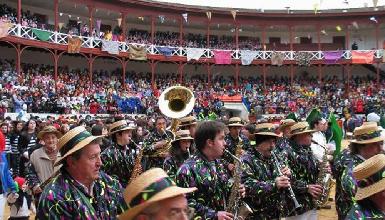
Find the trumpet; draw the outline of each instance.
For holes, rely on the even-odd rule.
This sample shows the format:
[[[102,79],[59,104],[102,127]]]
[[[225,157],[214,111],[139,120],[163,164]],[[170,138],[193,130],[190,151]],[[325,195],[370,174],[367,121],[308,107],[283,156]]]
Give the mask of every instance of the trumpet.
[[[301,207],[302,207],[298,202],[296,198],[293,190],[291,186],[291,184],[288,189],[289,191],[290,197],[293,201],[295,206],[293,210],[291,210],[291,212],[289,214]],[[275,164],[278,170],[279,175],[282,176],[283,176],[283,174],[281,170],[282,165],[280,163],[275,153],[272,150],[271,154],[273,158]]]

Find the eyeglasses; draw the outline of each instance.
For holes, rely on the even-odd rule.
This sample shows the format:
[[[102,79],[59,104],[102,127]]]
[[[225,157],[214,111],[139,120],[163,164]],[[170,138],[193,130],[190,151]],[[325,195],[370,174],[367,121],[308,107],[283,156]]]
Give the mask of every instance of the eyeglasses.
[[[182,210],[184,209],[177,209],[173,210],[169,213],[168,218],[170,220],[174,220],[187,219],[192,220],[194,216],[195,210],[194,208],[189,207],[189,208]]]

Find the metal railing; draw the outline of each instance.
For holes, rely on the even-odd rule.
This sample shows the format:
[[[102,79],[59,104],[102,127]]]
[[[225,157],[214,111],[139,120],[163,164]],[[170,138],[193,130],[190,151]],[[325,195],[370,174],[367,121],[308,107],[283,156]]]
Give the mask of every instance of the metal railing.
[[[296,54],[300,52],[307,52],[310,56],[310,60],[322,60],[325,58],[324,53],[326,51],[255,51],[254,60],[270,60],[274,52],[279,52],[283,54],[284,60],[295,60]],[[12,24],[8,32],[8,35],[32,40],[39,40],[32,30],[33,28],[19,25],[21,24]],[[128,52],[131,45],[138,45],[145,46],[148,54],[153,55],[162,55],[158,48],[164,47],[166,46],[160,46],[149,44],[139,44],[122,42],[116,41],[119,45],[119,52]],[[64,45],[68,45],[68,39],[71,35],[58,32],[47,31],[50,35],[47,42]],[[73,36],[82,39],[82,48],[100,48],[102,45],[102,39],[93,37],[77,36]],[[167,47],[171,49],[171,55],[176,56],[187,57],[187,48],[183,47]],[[242,59],[241,50],[226,50],[231,52],[231,59]],[[213,49],[204,48],[204,52],[201,58],[214,58]],[[345,59],[349,60],[352,56],[350,50],[343,50],[342,53],[341,59]],[[384,55],[382,50],[358,50],[361,51],[374,51],[374,58],[380,58]]]

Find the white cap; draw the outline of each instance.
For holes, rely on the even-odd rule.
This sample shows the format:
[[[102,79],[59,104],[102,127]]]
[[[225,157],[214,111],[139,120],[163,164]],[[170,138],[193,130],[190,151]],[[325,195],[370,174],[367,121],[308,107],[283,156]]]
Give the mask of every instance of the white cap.
[[[367,121],[370,122],[379,122],[380,120],[380,116],[377,114],[373,112],[371,114],[370,112],[367,116]]]

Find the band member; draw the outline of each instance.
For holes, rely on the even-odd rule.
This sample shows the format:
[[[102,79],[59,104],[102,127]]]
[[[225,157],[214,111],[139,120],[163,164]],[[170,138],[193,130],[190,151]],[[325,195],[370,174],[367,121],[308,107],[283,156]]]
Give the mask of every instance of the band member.
[[[163,166],[163,162],[165,158],[166,155],[159,155],[155,153],[160,149],[167,147],[167,146],[173,138],[173,133],[167,130],[166,129],[166,120],[163,116],[159,116],[156,118],[155,125],[155,130],[151,132],[147,139],[144,142],[144,155],[146,155],[146,160],[144,169],[147,170],[154,167],[158,167],[162,168]]]
[[[132,123],[128,124],[126,120],[120,120],[110,125],[109,130],[109,134],[112,140],[113,145],[108,147],[102,152],[101,156],[102,162],[103,160],[102,170],[112,177],[118,180],[123,187],[127,186],[130,179],[131,175],[138,152],[138,150],[135,144],[132,140],[132,133],[136,126]]]
[[[242,130],[243,126],[241,118],[237,117],[234,117],[229,119],[228,125],[229,133],[225,137],[226,144],[226,148],[231,154],[235,155],[238,144],[240,144],[240,141],[242,141],[242,149],[248,149],[250,144],[248,139],[242,134],[239,132]],[[232,171],[234,167],[234,158],[227,154],[223,154],[223,158],[227,167],[230,171]]]
[[[310,128],[317,131],[313,133],[311,148],[313,152],[314,155],[318,161],[322,161],[324,154],[329,154],[329,147],[327,143],[326,137],[324,133],[327,129],[328,125],[327,121],[323,118],[319,117],[317,117],[310,122]],[[328,155],[328,159],[331,160],[332,155]]]
[[[291,147],[290,146],[290,127],[295,124],[295,121],[292,119],[283,119],[279,124],[278,131],[281,132],[282,136],[279,138],[278,138],[275,150],[278,154],[287,153],[287,148]]]
[[[194,138],[195,137],[195,133],[197,124],[197,120],[196,120],[195,116],[188,116],[180,119],[179,129],[184,130],[189,130],[190,134],[190,136]]]
[[[342,156],[338,157],[334,165],[336,167],[334,173],[337,180],[336,183],[336,207],[339,219],[345,219],[348,212],[354,204],[354,196],[356,193],[357,184],[352,174],[354,167],[375,155],[382,153],[382,146],[385,138],[381,136],[381,132],[375,123],[367,123],[354,129],[354,140],[352,140],[349,146],[349,150],[341,154]]]
[[[183,164],[185,160],[189,158],[191,152],[195,152],[191,148],[193,139],[190,135],[190,134],[189,130],[181,130],[176,132],[176,137],[172,144],[170,151],[170,155],[165,159],[163,166],[163,168],[172,179],[175,179],[177,171],[178,171],[179,167]]]
[[[124,193],[125,200],[130,209],[119,216],[119,220],[143,220],[147,219],[166,220],[174,219],[183,220],[187,220],[192,211],[188,207],[185,195],[196,190],[196,188],[185,188],[177,187],[172,178],[170,178],[161,168],[153,168],[140,175],[129,184]]]
[[[252,208],[253,212],[250,217],[250,219],[278,219],[279,217],[288,216],[290,212],[286,204],[290,202],[289,199],[285,199],[286,192],[284,190],[290,186],[290,169],[286,166],[278,167],[275,165],[281,161],[275,161],[276,158],[272,157],[272,151],[274,150],[276,141],[278,136],[274,131],[274,125],[270,123],[264,123],[256,125],[255,141],[257,145],[253,148],[250,148],[248,152],[242,156],[242,162],[244,166],[244,170],[242,176],[242,182],[244,183],[246,190],[245,202]],[[281,177],[278,168],[283,175]]]
[[[84,127],[80,126],[67,132],[64,136],[59,139],[58,146],[60,153],[63,157],[55,162],[56,166],[62,164],[60,171],[46,186],[41,194],[37,210],[36,219],[116,219],[117,215],[121,214],[127,207],[123,197],[121,185],[115,180],[100,170],[102,163],[100,156],[99,136],[92,136]]]
[[[27,178],[26,178],[28,185],[31,189],[37,199],[42,190],[39,185],[44,182],[52,176],[60,167],[54,167],[54,163],[60,155],[57,146],[58,140],[61,136],[61,133],[53,126],[46,126],[37,135],[38,139],[44,142],[42,147],[36,150],[31,154],[29,163],[26,170],[27,174]]]
[[[225,145],[225,136],[224,132],[225,128],[225,124],[214,121],[205,121],[198,125],[194,139],[197,149],[196,153],[183,164],[178,171],[176,179],[178,185],[182,187],[197,187],[199,190],[187,195],[189,206],[195,208],[195,217],[205,219],[233,219],[233,214],[225,211],[225,206],[231,190],[230,173],[224,166],[220,159],[224,153]],[[240,185],[240,192],[244,197],[244,186]]]
[[[310,147],[312,140],[312,133],[316,131],[310,129],[307,122],[298,122],[290,127],[291,147],[292,152],[288,154],[288,159],[292,173],[293,180],[292,185],[294,192],[299,203],[302,207],[293,212],[291,217],[287,217],[288,220],[297,219],[316,220],[317,218],[316,206],[313,200],[319,198],[323,190],[321,185],[316,184],[320,168],[317,160],[314,156]]]
[[[357,202],[351,209],[348,213],[346,219],[352,220],[371,219],[385,219],[385,155],[380,154],[374,156],[355,167],[353,173],[354,178],[357,180],[357,184],[358,188],[355,197],[355,199]]]

